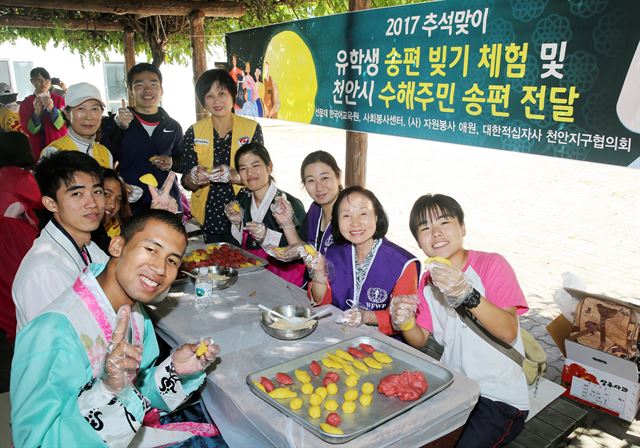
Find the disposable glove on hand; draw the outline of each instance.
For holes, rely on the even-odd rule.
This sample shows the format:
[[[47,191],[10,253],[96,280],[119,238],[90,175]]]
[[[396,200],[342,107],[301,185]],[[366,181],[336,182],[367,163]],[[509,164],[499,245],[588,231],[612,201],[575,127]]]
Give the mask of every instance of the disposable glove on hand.
[[[108,346],[102,374],[102,380],[106,388],[112,393],[117,394],[133,383],[139,369],[142,356],[142,348],[134,345],[127,341],[127,334],[130,334],[130,321],[131,309],[129,305],[124,305],[118,310],[117,317],[116,326],[112,334],[111,341]]]
[[[172,213],[177,213],[178,209],[177,201],[170,194],[173,185],[176,179],[176,175],[174,172],[170,172],[165,181],[161,189],[159,190],[155,187],[150,185],[148,186],[152,199],[150,209],[157,209],[166,210]]]
[[[348,309],[343,312],[342,316],[338,319],[338,323],[340,323],[346,326],[355,327],[360,326],[363,322],[363,315],[361,311],[356,308],[351,308],[353,309]]]
[[[231,175],[231,168],[227,165],[219,165],[214,168],[208,173],[208,181],[215,183],[228,183],[230,179]]]
[[[291,227],[295,226],[294,221],[294,216],[293,209],[290,203],[287,199],[285,195],[281,195],[275,199],[270,207],[271,211],[274,218],[281,228]]]
[[[209,182],[208,174],[207,173],[207,169],[200,165],[196,165],[190,170],[189,175],[190,182],[197,188],[207,185]]]
[[[249,232],[253,239],[259,243],[263,242],[266,236],[267,230],[266,226],[262,223],[255,222],[251,221],[245,225],[245,230]]]
[[[298,248],[298,252],[309,271],[312,281],[319,283],[325,283],[327,280],[327,262],[325,257],[317,251],[315,254],[310,254],[305,250],[303,245],[303,247]]]
[[[392,322],[399,330],[402,325],[409,322],[415,318],[418,303],[418,299],[416,295],[402,295],[400,296],[393,297],[390,306],[390,311]]]
[[[472,291],[472,287],[464,275],[464,273],[457,268],[452,266],[448,266],[441,263],[435,263],[430,272],[433,283],[444,295],[449,306],[456,308],[462,304],[467,296]]]
[[[265,248],[266,251],[272,256],[280,261],[289,262],[300,258],[300,254],[299,249],[304,245],[300,243],[296,243],[285,247],[275,247]]]
[[[185,344],[174,351],[172,355],[172,359],[176,373],[180,376],[189,375],[203,371],[214,362],[220,351],[220,347],[209,338],[204,338],[198,343]],[[206,344],[206,351],[200,355],[200,347]]]
[[[224,211],[227,218],[231,223],[236,226],[240,226],[242,223],[244,212],[242,208],[237,201],[231,201],[225,206]]]

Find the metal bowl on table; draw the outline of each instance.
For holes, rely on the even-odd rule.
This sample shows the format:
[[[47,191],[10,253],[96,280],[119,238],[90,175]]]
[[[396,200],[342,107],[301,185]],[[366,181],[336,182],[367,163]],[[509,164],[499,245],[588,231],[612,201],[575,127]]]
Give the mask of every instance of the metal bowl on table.
[[[278,328],[276,322],[282,320],[267,311],[261,312],[260,322],[263,329],[266,333],[275,338],[285,340],[294,340],[303,338],[314,332],[318,324],[318,320],[314,319],[307,322],[303,328],[298,328],[293,324],[289,325],[294,328]],[[310,307],[295,305],[284,305],[271,308],[275,311],[287,317],[298,317],[303,318],[310,317],[313,313]],[[276,323],[276,328],[273,327]]]
[[[235,269],[230,267],[212,266],[194,268],[191,272],[194,276],[207,276],[212,286],[212,290],[223,290],[233,285],[238,280],[238,271]],[[195,279],[191,278],[194,282]]]

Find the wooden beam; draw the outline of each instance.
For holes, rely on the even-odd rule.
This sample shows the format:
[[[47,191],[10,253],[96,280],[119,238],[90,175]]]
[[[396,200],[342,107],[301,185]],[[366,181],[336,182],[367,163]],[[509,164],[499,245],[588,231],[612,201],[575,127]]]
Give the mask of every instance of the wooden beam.
[[[0,18],[0,26],[4,26],[20,28],[41,28],[54,29],[63,26],[65,30],[94,31],[119,32],[123,30],[124,25],[117,22],[103,20],[75,19],[66,19],[54,22],[54,21],[31,18],[25,16],[15,15],[2,15]]]
[[[125,73],[128,73],[131,68],[135,65],[135,32],[131,27],[127,27],[124,32],[123,40],[124,46],[125,69]],[[135,103],[135,98],[131,89],[127,85],[128,99],[128,104],[134,107]]]
[[[368,138],[368,134],[358,132],[346,131],[346,157],[345,182],[347,187],[357,185],[362,187],[366,187],[366,172],[367,160]]]
[[[350,131],[346,131],[346,154],[345,177],[345,182],[347,187],[355,185],[366,187],[366,170],[367,162],[368,134]],[[349,0],[349,11],[356,11],[370,8],[371,4],[371,0]]]
[[[203,72],[207,70],[204,19],[204,14],[202,11],[198,10],[193,12],[189,15],[190,33],[192,53],[193,75],[193,83],[194,87],[198,78]],[[206,111],[200,104],[197,98],[195,100],[196,120],[203,118],[207,115]]]
[[[65,10],[105,13],[120,14],[168,15],[175,16],[185,16],[196,10],[201,10],[205,16],[214,17],[231,17],[235,18],[243,16],[246,10],[245,6],[236,2],[216,0],[202,1],[178,0],[147,0],[143,1],[129,0],[120,1],[112,0],[62,0],[58,1],[44,0],[0,0],[0,6]]]

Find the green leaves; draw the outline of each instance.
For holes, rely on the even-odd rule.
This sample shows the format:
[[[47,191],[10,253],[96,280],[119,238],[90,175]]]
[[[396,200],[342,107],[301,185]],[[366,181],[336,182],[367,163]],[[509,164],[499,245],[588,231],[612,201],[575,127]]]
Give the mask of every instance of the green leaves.
[[[150,61],[152,57],[149,41],[159,38],[166,41],[165,48],[165,62],[187,64],[191,61],[191,45],[187,23],[184,18],[165,16],[153,16],[141,19],[133,15],[123,16],[76,11],[0,7],[0,17],[7,15],[16,15],[30,19],[52,22],[56,28],[50,29],[40,27],[30,28],[20,28],[9,26],[0,26],[0,42],[14,42],[19,38],[23,38],[44,49],[50,41],[56,47],[61,47],[79,55],[82,63],[88,62],[93,64],[107,59],[110,51],[123,52],[123,32],[92,31],[70,31],[65,28],[65,19],[110,21],[130,26],[136,31],[135,43],[136,53],[145,53]],[[288,21],[346,12],[348,8],[348,0],[243,0],[248,12],[240,19],[205,18],[206,41],[208,46],[224,45],[224,33],[234,31]],[[381,7],[420,2],[425,0],[372,0],[372,7]]]

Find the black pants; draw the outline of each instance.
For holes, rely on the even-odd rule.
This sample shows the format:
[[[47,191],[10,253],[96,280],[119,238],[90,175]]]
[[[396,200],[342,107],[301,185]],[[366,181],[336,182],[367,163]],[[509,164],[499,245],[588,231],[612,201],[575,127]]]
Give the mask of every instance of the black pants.
[[[463,432],[456,446],[460,448],[484,448],[499,447],[505,445],[515,439],[522,430],[529,411],[522,411],[505,403],[491,400],[481,396],[476,405],[472,411],[468,420],[464,427]]]

